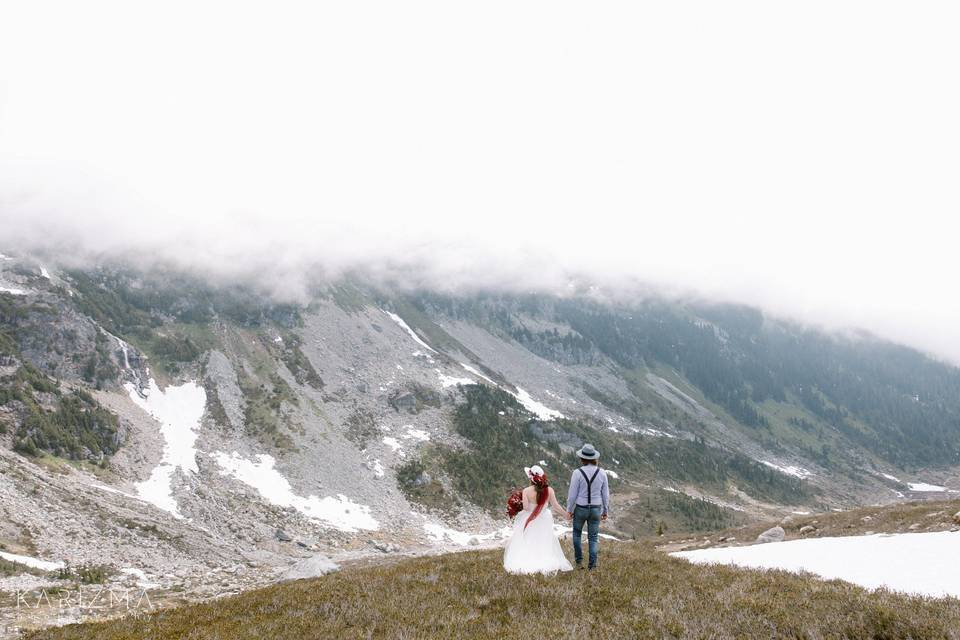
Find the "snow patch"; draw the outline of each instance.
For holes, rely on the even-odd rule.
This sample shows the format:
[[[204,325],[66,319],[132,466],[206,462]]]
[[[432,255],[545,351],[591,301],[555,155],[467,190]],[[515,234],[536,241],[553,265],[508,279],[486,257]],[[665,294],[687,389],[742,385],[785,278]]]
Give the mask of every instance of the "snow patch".
[[[400,455],[404,455],[401,444],[396,438],[392,437],[384,437],[382,441],[385,444],[391,447],[394,452]]]
[[[504,389],[518,400],[522,406],[542,420],[547,421],[565,417],[561,412],[549,408],[532,398],[529,393],[517,386],[517,393]],[[503,388],[491,379],[483,374],[475,368],[465,363],[460,363],[461,367],[470,373],[488,382],[492,385],[498,388]]]
[[[427,522],[423,525],[427,536],[433,543],[450,543],[461,546],[476,545],[486,541],[499,540],[510,536],[511,527],[505,527],[499,530],[485,534],[474,534],[458,531],[444,526],[440,524]]]
[[[468,372],[488,382],[494,386],[499,388],[499,385],[490,378],[485,375],[475,368],[469,365],[464,363],[460,363],[461,367]]]
[[[673,439],[677,437],[673,435],[654,428],[645,428],[639,432],[647,436],[658,437],[664,437]]]
[[[881,473],[881,477],[882,477],[895,482],[900,482],[900,480],[896,477],[889,474]]]
[[[777,470],[784,474],[803,479],[810,477],[814,474],[813,473],[801,467],[795,466],[781,466],[771,462],[760,460],[761,463],[769,467]]]
[[[893,590],[936,597],[947,596],[960,597],[960,572],[945,570],[944,559],[955,557],[960,541],[960,534],[949,532],[907,534],[885,534],[832,538],[814,538],[741,547],[731,547],[679,552],[670,554],[697,563],[731,564],[743,567],[811,572],[827,579],[842,579],[871,589],[886,587]]]
[[[403,329],[414,339],[416,343],[432,352],[437,353],[437,351],[424,342],[401,317],[396,314],[384,310],[383,312],[387,315],[397,324]]]
[[[89,484],[88,486],[107,492],[116,494],[124,496],[139,501],[143,501],[143,499],[135,495],[130,494],[116,489],[108,486],[96,484]]]
[[[540,420],[552,420],[565,417],[561,412],[549,408],[532,398],[526,391],[519,387],[517,387],[516,399],[529,411],[537,416]]]
[[[473,385],[477,384],[473,379],[464,377],[465,378],[459,378],[452,376],[448,376],[444,374],[438,369],[436,369],[441,385],[445,389],[453,386],[462,385]]]
[[[317,520],[344,532],[355,532],[359,530],[378,530],[379,524],[372,516],[368,506],[352,502],[348,497],[341,494],[320,498],[313,495],[304,497],[294,493],[288,480],[274,468],[275,462],[274,458],[267,454],[258,454],[256,462],[244,458],[237,453],[216,452],[211,455],[219,466],[222,475],[227,475],[257,490],[262,497],[272,504],[285,507],[291,507],[312,519]]]
[[[42,277],[49,280],[51,279],[51,277],[47,269],[46,268],[41,266],[40,268],[41,274]]]
[[[173,497],[171,483],[174,472],[178,469],[187,475],[198,472],[195,444],[198,436],[199,423],[206,405],[206,394],[204,388],[192,381],[176,386],[171,385],[162,391],[158,386],[152,377],[141,394],[133,384],[127,382],[125,386],[132,401],[161,424],[160,431],[165,443],[160,464],[154,468],[149,479],[136,484],[137,493],[140,498],[177,517],[182,518],[176,501]]]
[[[568,535],[572,536],[573,528],[562,524],[554,523],[554,534],[559,537],[564,537]],[[598,537],[605,539],[614,540],[618,540],[620,539],[608,534],[600,533]],[[586,536],[586,531],[584,531],[582,535]]]
[[[610,477],[615,479],[619,479],[620,478],[619,474],[618,474],[612,470],[608,469],[604,469],[606,475]]]
[[[924,483],[907,483],[909,490],[916,492],[947,492],[948,490],[946,487]]]
[[[22,289],[12,287],[0,286],[0,292],[7,293],[14,295],[22,296],[27,294],[27,291]]]
[[[128,568],[121,568],[120,572],[126,575],[134,576],[137,586],[146,589],[152,589],[160,586],[160,583],[151,581],[143,570],[136,568],[126,567]]]
[[[401,436],[406,439],[415,439],[421,441],[430,441],[430,436],[428,432],[420,429],[416,429],[411,426],[406,426],[407,432],[405,435]]]
[[[62,568],[65,566],[64,562],[56,562],[46,561],[31,557],[0,551],[0,558],[8,561],[17,563],[37,569],[45,571],[54,571]]]

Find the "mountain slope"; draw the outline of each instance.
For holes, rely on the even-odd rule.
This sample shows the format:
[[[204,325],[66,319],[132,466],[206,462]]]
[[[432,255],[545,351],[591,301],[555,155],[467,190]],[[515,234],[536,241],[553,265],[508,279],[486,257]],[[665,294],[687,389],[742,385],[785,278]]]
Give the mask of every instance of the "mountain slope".
[[[117,264],[67,271],[22,255],[0,265],[0,542],[8,551],[52,562],[109,567],[118,582],[143,571],[159,598],[197,597],[272,582],[299,560],[321,553],[343,561],[401,551],[414,553],[499,543],[506,521],[501,512],[508,489],[524,481],[521,468],[540,461],[562,493],[579,445],[590,441],[601,450],[615,497],[609,531],[623,537],[734,526],[794,512],[813,512],[916,497],[949,495],[960,437],[959,370],[874,338],[830,336],[764,316],[755,310],[648,299],[609,301],[589,292],[568,297],[482,293],[454,296],[348,280],[319,284],[308,302],[278,304],[265,292],[207,281],[168,267],[144,271]]]

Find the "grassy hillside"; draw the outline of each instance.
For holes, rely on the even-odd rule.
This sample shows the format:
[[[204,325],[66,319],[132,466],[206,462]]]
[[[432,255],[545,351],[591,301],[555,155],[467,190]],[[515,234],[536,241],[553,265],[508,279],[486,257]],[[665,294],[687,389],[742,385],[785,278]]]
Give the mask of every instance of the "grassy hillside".
[[[318,579],[292,582],[216,601],[159,612],[143,618],[67,627],[28,634],[28,640],[212,639],[403,638],[715,638],[960,638],[960,600],[912,597],[881,591],[873,593],[840,581],[827,581],[780,572],[763,572],[693,565],[666,556],[641,543],[604,544],[599,571],[576,571],[551,578],[508,576],[501,570],[501,551],[483,551],[404,560],[389,565],[350,569]]]

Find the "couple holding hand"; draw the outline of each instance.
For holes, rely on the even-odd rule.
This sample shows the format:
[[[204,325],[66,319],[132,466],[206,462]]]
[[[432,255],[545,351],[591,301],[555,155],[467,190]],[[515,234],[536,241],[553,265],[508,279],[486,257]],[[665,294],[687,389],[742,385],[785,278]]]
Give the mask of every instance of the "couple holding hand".
[[[504,555],[504,569],[511,573],[552,573],[574,569],[564,555],[554,530],[553,518],[550,509],[543,513],[543,507],[548,504],[552,510],[572,521],[574,558],[578,568],[583,567],[582,532],[586,523],[588,536],[588,569],[594,569],[598,566],[600,522],[607,519],[609,511],[609,484],[606,474],[598,465],[600,454],[592,445],[586,444],[577,453],[581,466],[572,473],[566,510],[560,505],[543,469],[537,465],[524,470],[531,484],[521,492],[523,510],[516,514],[513,533],[507,544]]]

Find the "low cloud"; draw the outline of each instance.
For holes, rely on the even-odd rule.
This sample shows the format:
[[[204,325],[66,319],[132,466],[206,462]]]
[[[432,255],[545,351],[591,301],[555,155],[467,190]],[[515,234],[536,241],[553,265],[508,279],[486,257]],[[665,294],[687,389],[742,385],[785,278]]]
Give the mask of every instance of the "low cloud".
[[[357,271],[437,288],[564,291],[573,278],[625,293],[646,285],[679,294],[754,304],[775,313],[833,328],[860,327],[960,362],[960,303],[955,286],[960,91],[949,78],[960,47],[951,29],[960,9],[847,3],[841,6],[774,7],[766,3],[702,4],[697,11],[616,2],[586,14],[574,3],[492,3],[467,8],[446,3],[382,3],[370,12],[356,5],[279,8],[266,14],[230,3],[174,3],[153,11],[124,2],[60,6],[55,22],[40,2],[11,7],[0,25],[0,59],[19,61],[0,69],[0,250],[45,251],[61,262],[121,257],[145,264],[172,263],[216,279],[248,279],[289,300],[304,296],[312,280]]]

